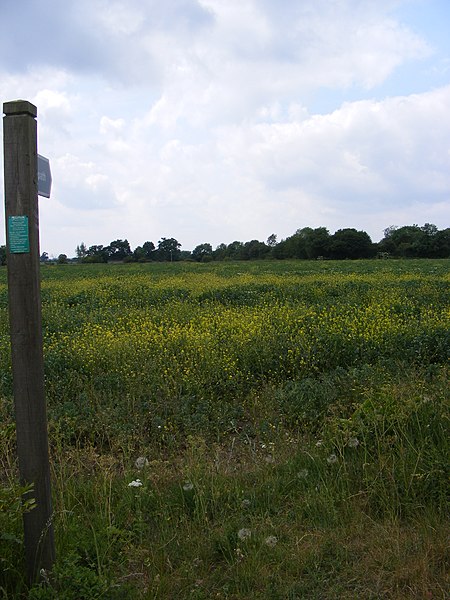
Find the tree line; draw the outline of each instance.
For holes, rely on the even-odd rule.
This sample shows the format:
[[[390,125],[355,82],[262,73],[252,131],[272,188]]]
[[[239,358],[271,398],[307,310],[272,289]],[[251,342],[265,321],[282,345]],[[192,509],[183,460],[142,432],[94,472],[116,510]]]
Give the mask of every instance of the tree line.
[[[426,223],[422,227],[416,224],[399,227],[391,226],[384,230],[384,238],[375,244],[366,232],[351,228],[339,229],[333,235],[324,227],[313,228],[307,227],[296,230],[294,234],[278,242],[276,234],[271,234],[265,242],[254,240],[245,242],[235,241],[229,244],[220,244],[214,249],[210,243],[199,244],[191,251],[184,251],[180,242],[174,238],[162,238],[156,245],[150,240],[132,250],[128,240],[116,239],[106,246],[100,245],[86,246],[83,242],[77,246],[74,260],[84,263],[135,262],[192,260],[199,262],[233,260],[283,259],[295,258],[302,259],[358,259],[378,257],[411,258],[450,258],[450,228],[439,230],[434,224]],[[6,264],[6,246],[0,246],[0,264]],[[63,263],[70,262],[66,254],[60,254],[56,262]],[[41,255],[41,262],[50,261],[46,252]]]
[[[450,228],[439,230],[435,225],[427,223],[423,226],[411,225],[401,227],[391,226],[384,230],[384,237],[380,242],[374,243],[366,232],[351,228],[339,229],[333,235],[324,227],[313,228],[307,227],[299,229],[292,235],[278,242],[276,234],[271,234],[265,242],[254,240],[245,242],[237,241],[227,244],[221,243],[214,249],[210,243],[199,244],[191,251],[183,251],[181,243],[174,238],[163,238],[155,245],[152,241],[148,241],[132,250],[127,240],[115,240],[107,246],[92,246],[88,248],[82,243],[76,248],[76,258],[82,262],[105,262],[116,261],[135,262],[192,260],[199,262],[230,260],[285,259],[291,258],[306,259],[358,259],[379,257],[426,258],[450,258]]]

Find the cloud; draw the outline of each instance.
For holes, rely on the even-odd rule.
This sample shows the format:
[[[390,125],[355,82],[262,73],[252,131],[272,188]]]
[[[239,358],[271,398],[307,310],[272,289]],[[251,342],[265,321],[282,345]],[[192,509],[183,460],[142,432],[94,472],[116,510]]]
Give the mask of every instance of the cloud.
[[[329,115],[307,115],[304,110],[298,110],[283,122],[252,122],[236,125],[226,125],[216,130],[213,138],[200,145],[189,144],[174,138],[162,147],[159,157],[148,165],[147,171],[154,174],[149,180],[142,180],[139,185],[148,189],[148,197],[158,198],[152,209],[158,211],[165,203],[178,213],[175,223],[195,213],[197,220],[196,231],[221,231],[224,238],[234,231],[245,235],[245,229],[255,232],[244,236],[266,238],[274,224],[274,217],[280,229],[278,233],[284,236],[301,225],[340,227],[344,224],[364,228],[377,240],[390,222],[394,205],[406,224],[417,211],[423,216],[426,205],[444,224],[443,207],[449,199],[450,181],[450,157],[447,140],[450,134],[450,119],[446,110],[450,97],[450,86],[429,93],[371,101],[347,103]],[[381,218],[372,226],[373,218],[378,214],[386,216],[380,228]],[[220,227],[215,227],[220,213]]]
[[[6,3],[2,8],[2,17],[0,21],[0,50],[4,64],[9,72],[28,72],[37,67],[56,66],[62,69],[85,76],[99,76],[117,84],[138,85],[144,80],[147,84],[149,79],[158,80],[159,67],[156,61],[159,57],[148,51],[148,39],[160,31],[170,30],[174,40],[188,37],[210,19],[208,14],[193,0],[173,0],[166,2],[151,0],[144,5],[137,0],[70,0],[62,3],[58,0],[18,0],[14,4]]]
[[[376,101],[364,101],[344,104],[341,108],[328,115],[313,115],[306,119],[282,123],[251,124],[247,128],[239,127],[221,131],[221,149],[224,154],[232,157],[236,165],[248,164],[252,177],[265,183],[268,190],[274,190],[298,188],[310,194],[328,198],[330,202],[339,201],[349,203],[353,197],[357,203],[363,198],[378,198],[380,202],[406,204],[430,194],[447,197],[450,189],[450,158],[446,142],[450,131],[450,118],[445,108],[450,99],[450,86],[429,93]]]
[[[62,204],[70,207],[88,211],[101,209],[114,210],[118,202],[117,194],[110,176],[99,169],[99,165],[92,162],[85,162],[78,157],[70,154],[64,154],[51,163],[52,171],[56,189],[54,193]]]
[[[449,178],[449,85],[442,85],[421,94],[409,91],[428,89],[426,80],[416,84],[419,64],[444,75],[449,56],[433,55],[433,42],[398,17],[412,4],[406,0],[302,0],[167,0],[67,0],[18,0],[3,7],[0,23],[0,96],[6,99],[28,98],[38,106],[39,145],[41,153],[50,158],[53,176],[53,198],[41,204],[44,251],[69,253],[83,240],[90,245],[127,237],[132,245],[175,235],[187,249],[206,241],[213,244],[266,237],[274,231],[280,239],[304,225],[333,227],[356,226],[378,239],[387,225],[434,219],[439,228],[448,224]],[[392,85],[396,95],[386,97],[386,85]],[[413,72],[405,89],[401,76]]]
[[[288,18],[278,5],[250,0],[223,2],[219,0],[201,0],[201,6],[211,13],[213,20],[193,37],[174,38],[171,31],[153,36],[150,51],[162,68],[163,91],[148,112],[148,122],[173,129],[178,122],[188,121],[198,127],[213,127],[215,122],[237,122],[260,115],[262,106],[278,103],[284,109],[294,101],[306,103],[319,88],[344,90],[355,87],[365,90],[372,89],[386,80],[401,64],[430,55],[431,50],[424,40],[388,15],[382,2],[375,11],[373,2],[286,2]]]

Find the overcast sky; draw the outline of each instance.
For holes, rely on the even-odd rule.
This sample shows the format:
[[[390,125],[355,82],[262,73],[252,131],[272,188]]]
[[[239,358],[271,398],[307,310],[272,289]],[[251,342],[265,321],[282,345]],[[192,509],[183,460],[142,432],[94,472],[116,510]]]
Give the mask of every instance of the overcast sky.
[[[327,227],[331,233],[346,226],[364,230],[377,242],[388,225],[435,223],[440,229],[450,226],[450,0],[63,0],[0,0],[0,100],[28,99],[38,107],[38,152],[50,159],[53,178],[51,199],[39,198],[41,251],[74,256],[77,243],[108,245],[112,240],[127,238],[133,248],[151,239],[155,244],[163,237],[175,237],[187,251],[204,242],[213,244],[265,239],[274,232],[280,241],[302,227]],[[5,239],[2,210],[0,244]]]

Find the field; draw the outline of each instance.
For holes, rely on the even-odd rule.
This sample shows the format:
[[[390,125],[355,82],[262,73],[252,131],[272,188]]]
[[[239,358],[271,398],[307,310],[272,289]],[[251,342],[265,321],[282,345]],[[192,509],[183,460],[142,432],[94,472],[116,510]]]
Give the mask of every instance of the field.
[[[105,599],[356,599],[447,598],[450,594],[448,575],[448,372],[450,309],[450,260],[176,263],[125,265],[42,266],[42,313],[57,560],[51,581],[25,592],[22,555],[20,490],[17,479],[5,268],[0,274],[0,598]]]

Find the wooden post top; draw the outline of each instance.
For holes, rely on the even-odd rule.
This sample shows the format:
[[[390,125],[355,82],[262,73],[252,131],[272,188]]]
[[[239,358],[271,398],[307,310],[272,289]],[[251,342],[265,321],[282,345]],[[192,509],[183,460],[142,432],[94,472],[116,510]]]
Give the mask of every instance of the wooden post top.
[[[28,101],[24,100],[16,100],[3,103],[3,111],[6,116],[15,115],[28,115],[36,119],[37,113],[37,107]]]

